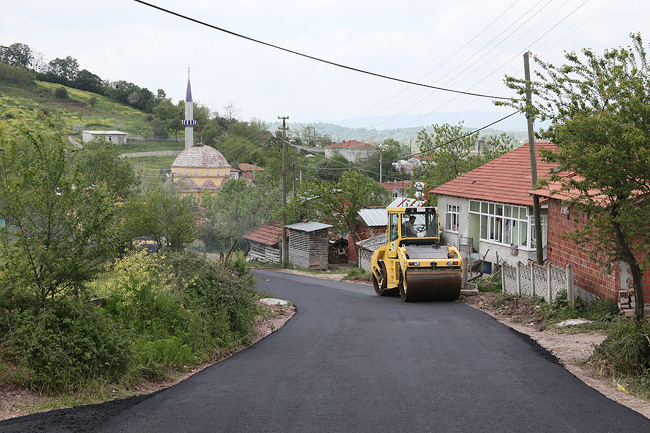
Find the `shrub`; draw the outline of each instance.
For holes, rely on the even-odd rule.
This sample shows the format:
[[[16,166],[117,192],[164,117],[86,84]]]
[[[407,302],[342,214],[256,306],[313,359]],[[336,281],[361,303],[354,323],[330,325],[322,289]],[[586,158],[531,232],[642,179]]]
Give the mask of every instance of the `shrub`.
[[[114,380],[127,370],[132,360],[132,352],[125,334],[98,308],[80,302],[60,300],[41,309],[11,310],[0,311],[0,357],[15,366],[9,377],[19,384],[37,391],[50,392],[78,389],[91,379]]]
[[[104,290],[107,295],[107,311],[121,324],[139,335],[146,335],[153,339],[164,338],[175,333],[178,329],[182,328],[186,318],[185,311],[182,307],[182,295],[174,290],[166,271],[162,272],[154,257],[142,250],[118,261],[115,265],[112,279],[104,282]]]
[[[55,96],[59,99],[68,99],[69,97],[68,92],[66,88],[62,86],[60,86],[56,88],[55,92]]]
[[[634,322],[620,316],[614,323],[605,340],[595,348],[592,360],[601,365],[605,373],[611,375],[623,374],[627,375],[650,374],[650,321]]]

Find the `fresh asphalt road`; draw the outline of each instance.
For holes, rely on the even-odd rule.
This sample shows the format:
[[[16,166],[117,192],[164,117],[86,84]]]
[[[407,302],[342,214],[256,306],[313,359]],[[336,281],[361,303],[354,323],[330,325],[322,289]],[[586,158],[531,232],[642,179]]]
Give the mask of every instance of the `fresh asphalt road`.
[[[251,347],[179,384],[109,415],[101,415],[102,405],[94,407],[95,421],[87,420],[68,429],[65,425],[66,411],[60,411],[51,431],[152,432],[574,432],[650,432],[650,420],[610,400],[581,382],[554,361],[550,355],[527,337],[517,333],[485,314],[460,303],[404,303],[398,298],[378,298],[370,287],[269,271],[259,271],[259,288],[272,296],[286,298],[297,306],[297,313],[283,328]],[[4,425],[19,430],[21,424]]]

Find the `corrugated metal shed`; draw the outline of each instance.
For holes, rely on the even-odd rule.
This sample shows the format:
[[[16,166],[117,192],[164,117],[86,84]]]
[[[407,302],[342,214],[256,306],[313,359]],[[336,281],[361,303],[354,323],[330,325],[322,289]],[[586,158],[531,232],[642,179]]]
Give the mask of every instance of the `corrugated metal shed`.
[[[315,222],[308,222],[304,223],[298,223],[290,225],[284,226],[288,228],[299,231],[307,232],[307,233],[333,227],[333,225],[331,225]]]
[[[369,227],[379,227],[387,225],[387,213],[385,208],[372,208],[368,209],[362,209],[358,212],[359,216],[365,224]]]
[[[386,241],[386,235],[377,236],[357,242],[357,246],[366,250],[373,251],[377,249],[378,247],[383,245]]]

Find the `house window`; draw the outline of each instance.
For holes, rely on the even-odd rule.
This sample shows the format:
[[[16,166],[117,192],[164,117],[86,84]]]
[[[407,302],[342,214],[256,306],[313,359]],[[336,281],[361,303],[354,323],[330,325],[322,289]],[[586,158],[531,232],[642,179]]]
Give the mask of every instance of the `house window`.
[[[527,207],[486,202],[470,201],[470,221],[477,221],[479,225],[478,229],[479,239],[505,245],[516,245],[522,248],[535,248],[534,229],[534,221],[533,217],[529,215]],[[547,216],[543,214],[542,219],[543,244],[546,244],[547,230],[546,232]],[[446,224],[450,224],[449,216]]]
[[[460,211],[460,206],[448,204],[446,216],[446,230],[451,231],[458,232],[459,217]]]

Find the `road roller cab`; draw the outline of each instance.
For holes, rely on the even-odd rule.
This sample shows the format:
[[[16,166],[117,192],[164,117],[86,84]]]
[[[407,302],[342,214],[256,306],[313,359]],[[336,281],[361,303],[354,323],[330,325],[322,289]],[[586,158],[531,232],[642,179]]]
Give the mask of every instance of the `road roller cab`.
[[[376,293],[381,296],[399,293],[403,301],[428,300],[456,300],[460,297],[462,260],[456,247],[441,244],[437,209],[433,207],[387,208],[388,224],[386,238],[386,243],[375,250],[372,257],[372,265],[373,283]]]

